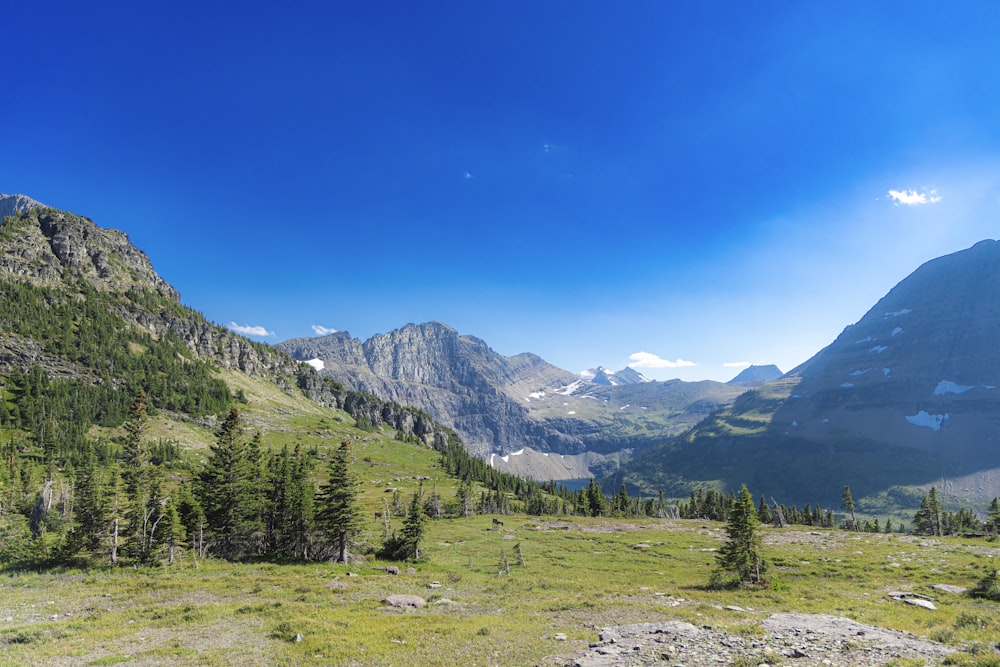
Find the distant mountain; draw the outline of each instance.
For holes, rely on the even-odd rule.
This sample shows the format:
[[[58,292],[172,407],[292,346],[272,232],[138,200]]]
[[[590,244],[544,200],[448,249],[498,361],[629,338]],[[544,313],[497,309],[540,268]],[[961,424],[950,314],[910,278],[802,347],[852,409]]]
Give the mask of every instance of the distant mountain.
[[[1000,243],[991,240],[926,263],[901,282],[825,349],[777,382],[752,391],[681,438],[643,453],[622,474],[638,485],[672,484],[679,492],[700,480],[722,480],[730,490],[746,482],[756,491],[803,503],[821,501],[837,507],[843,486],[850,485],[856,498],[887,492],[891,487],[936,485],[947,495],[972,500],[988,500],[1000,494],[1000,328]]]
[[[33,208],[45,208],[45,205],[27,196],[19,194],[12,194],[12,195],[0,193],[0,220],[8,216],[24,212]]]
[[[619,371],[610,371],[603,367],[598,367],[580,373],[580,376],[594,384],[608,386],[617,386],[633,384],[651,381],[633,368],[627,367]]]
[[[727,384],[746,386],[757,386],[779,379],[783,374],[776,365],[751,365],[727,383]]]
[[[555,473],[560,478],[587,476],[610,457],[612,467],[622,451],[641,449],[685,430],[719,407],[728,404],[744,389],[719,383],[650,382],[631,368],[613,373],[600,368],[588,379],[553,366],[529,352],[506,358],[477,338],[458,334],[456,330],[439,322],[412,324],[362,342],[343,332],[315,338],[299,338],[277,344],[278,348],[312,365],[348,387],[369,392],[386,399],[417,407],[458,430],[470,451],[489,460],[502,469],[514,465],[513,452],[527,452],[516,459],[516,472],[546,478]],[[544,457],[555,453],[562,457],[558,466]]]

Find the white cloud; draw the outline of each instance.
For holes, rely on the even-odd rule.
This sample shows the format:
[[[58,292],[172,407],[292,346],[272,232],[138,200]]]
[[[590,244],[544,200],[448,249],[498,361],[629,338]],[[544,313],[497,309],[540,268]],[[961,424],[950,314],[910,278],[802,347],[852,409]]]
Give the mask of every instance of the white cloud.
[[[738,361],[734,362],[724,362],[721,366],[728,368],[747,368],[753,365],[751,362],[743,361]]]
[[[688,361],[680,358],[674,361],[660,358],[657,354],[640,351],[630,355],[631,362],[626,365],[631,368],[684,368],[698,366],[697,362]]]
[[[918,192],[914,190],[898,190],[890,189],[887,194],[896,206],[903,205],[908,206],[930,204],[939,202],[943,199],[934,188],[928,192],[922,190]]]
[[[229,322],[228,327],[235,332],[244,335],[263,337],[275,336],[274,332],[268,331],[265,327],[257,325],[240,325],[234,322]]]
[[[314,331],[316,335],[321,336],[337,333],[336,329],[314,324],[315,325],[311,325],[312,330]]]
[[[463,176],[464,181],[465,180],[470,180],[474,178],[473,174],[470,172],[466,171]]]

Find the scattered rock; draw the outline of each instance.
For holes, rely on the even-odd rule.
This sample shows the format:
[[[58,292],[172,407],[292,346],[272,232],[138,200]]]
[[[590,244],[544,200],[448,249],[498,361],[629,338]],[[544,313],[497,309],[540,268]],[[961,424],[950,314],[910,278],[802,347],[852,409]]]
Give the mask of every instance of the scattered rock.
[[[647,543],[640,543],[633,546],[634,549],[640,550],[649,549],[653,546]]]
[[[642,667],[665,664],[688,667],[713,667],[733,663],[766,665],[773,656],[779,655],[795,661],[787,664],[808,667],[827,665],[834,667],[876,667],[904,657],[935,663],[957,649],[922,639],[907,633],[857,623],[845,618],[822,615],[777,614],[764,621],[765,635],[748,639],[706,627],[701,628],[682,622],[648,623],[602,629],[599,642],[592,643],[588,650],[568,656],[561,656],[546,664],[580,667],[611,667],[615,665]]]
[[[965,587],[947,584],[933,584],[931,587],[937,590],[949,593],[956,594],[962,594],[966,593],[968,589]]]
[[[568,637],[565,633],[559,633],[555,634],[554,639],[558,641],[565,641],[569,638]]]
[[[426,605],[426,601],[422,598],[416,595],[394,594],[386,597],[383,601],[383,603],[393,607],[408,607],[419,608]]]
[[[416,569],[412,567],[408,567],[405,572],[407,573],[405,574],[416,574]]]
[[[887,596],[895,600],[902,601],[909,604],[931,610],[937,609],[933,602],[933,598],[914,593],[906,592],[900,592],[896,591],[887,593]]]
[[[428,584],[428,588],[435,589],[440,588],[441,586],[440,582],[434,581],[433,581]]]

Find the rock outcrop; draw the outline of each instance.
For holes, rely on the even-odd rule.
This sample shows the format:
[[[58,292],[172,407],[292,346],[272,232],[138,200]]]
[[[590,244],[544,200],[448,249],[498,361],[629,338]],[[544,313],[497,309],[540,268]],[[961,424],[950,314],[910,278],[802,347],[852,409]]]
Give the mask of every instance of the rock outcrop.
[[[529,352],[507,357],[491,349],[482,339],[461,334],[443,323],[411,324],[362,342],[343,332],[315,338],[299,338],[276,345],[300,361],[321,360],[325,374],[350,388],[371,393],[391,401],[418,407],[459,432],[470,451],[493,462],[500,469],[545,479],[557,471],[562,479],[588,475],[588,466],[602,466],[622,450],[646,447],[689,428],[712,410],[733,400],[743,390],[718,383],[649,382],[631,368],[617,373],[601,372],[606,381],[602,384],[558,368]],[[549,453],[576,457],[562,466],[543,459]],[[538,454],[515,459],[512,454],[525,449]]]

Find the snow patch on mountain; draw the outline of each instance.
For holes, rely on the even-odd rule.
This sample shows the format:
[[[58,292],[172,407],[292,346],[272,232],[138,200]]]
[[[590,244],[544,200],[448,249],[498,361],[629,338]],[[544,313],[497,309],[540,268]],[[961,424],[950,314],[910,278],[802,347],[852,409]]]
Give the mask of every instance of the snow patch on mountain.
[[[324,370],[325,366],[325,362],[318,358],[314,358],[306,361],[304,363],[314,368],[315,370],[320,371]]]
[[[909,416],[905,416],[906,421],[917,426],[929,428],[935,432],[939,432],[943,421],[949,418],[949,414],[930,414],[922,410],[915,415]]]
[[[913,311],[908,308],[904,308],[897,311],[886,312],[883,317],[884,319],[893,318],[905,315]]]
[[[941,396],[950,393],[961,394],[974,388],[973,386],[958,385],[957,383],[950,381],[940,381],[933,392],[933,396]]]

